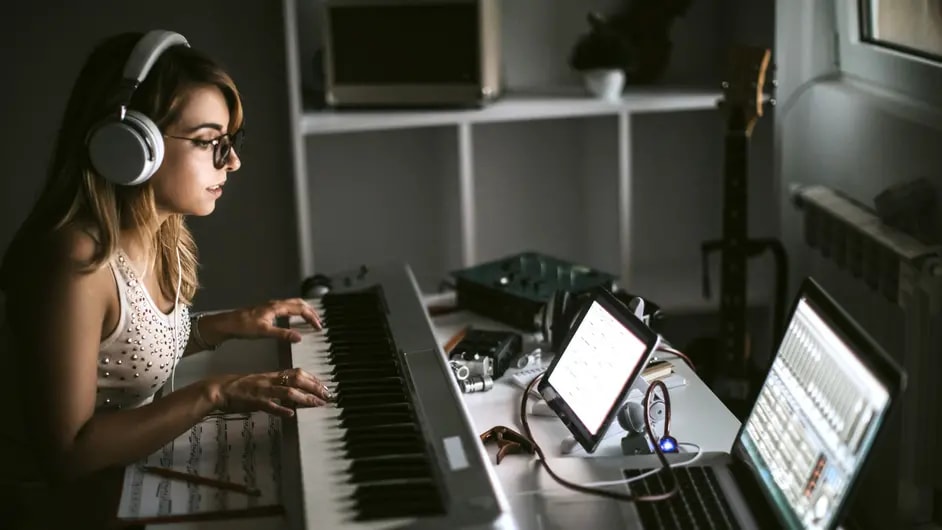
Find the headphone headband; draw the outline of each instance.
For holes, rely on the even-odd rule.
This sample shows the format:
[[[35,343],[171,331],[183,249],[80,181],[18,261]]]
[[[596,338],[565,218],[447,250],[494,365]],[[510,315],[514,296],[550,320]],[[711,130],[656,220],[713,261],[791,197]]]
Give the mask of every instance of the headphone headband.
[[[158,127],[145,115],[127,108],[135,91],[148,74],[156,60],[167,48],[177,45],[190,46],[181,34],[164,30],[153,30],[144,34],[132,50],[124,66],[122,84],[118,87],[120,106],[116,116],[109,116],[90,130],[86,139],[90,162],[96,171],[105,179],[119,185],[138,185],[148,180],[159,167],[162,161],[164,148],[162,135]]]
[[[121,103],[127,105],[134,91],[146,77],[153,65],[166,48],[176,45],[190,46],[188,42],[180,33],[164,30],[153,30],[148,32],[140,39],[131,52],[123,70],[123,81],[128,92]]]
[[[132,51],[125,66],[123,77],[127,80],[132,80],[139,84],[146,76],[155,61],[166,48],[175,45],[189,46],[188,42],[185,37],[175,32],[163,30],[151,30],[143,36]]]

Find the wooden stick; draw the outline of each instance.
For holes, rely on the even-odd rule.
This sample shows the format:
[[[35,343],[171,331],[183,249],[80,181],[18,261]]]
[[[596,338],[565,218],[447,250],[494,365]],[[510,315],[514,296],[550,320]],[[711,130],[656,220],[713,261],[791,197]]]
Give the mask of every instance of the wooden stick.
[[[457,346],[470,330],[472,326],[468,325],[463,328],[456,333],[445,345],[443,349],[445,354],[447,355]]]

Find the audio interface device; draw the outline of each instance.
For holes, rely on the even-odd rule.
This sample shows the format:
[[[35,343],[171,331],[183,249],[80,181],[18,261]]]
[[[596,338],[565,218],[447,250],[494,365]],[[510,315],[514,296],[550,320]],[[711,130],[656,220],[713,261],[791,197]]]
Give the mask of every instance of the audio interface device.
[[[452,272],[455,282],[458,306],[525,331],[536,331],[541,328],[541,310],[559,290],[577,294],[599,286],[613,291],[617,277],[586,266],[572,263],[533,251],[528,251]]]

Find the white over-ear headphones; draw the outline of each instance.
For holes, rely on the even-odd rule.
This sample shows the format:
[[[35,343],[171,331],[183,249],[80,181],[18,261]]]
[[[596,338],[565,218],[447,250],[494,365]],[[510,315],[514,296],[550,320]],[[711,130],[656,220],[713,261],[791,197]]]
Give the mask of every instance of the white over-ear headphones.
[[[159,169],[164,153],[164,144],[161,132],[151,119],[139,112],[127,108],[133,94],[162,52],[170,46],[179,45],[189,46],[187,40],[178,33],[162,30],[154,30],[145,34],[132,50],[123,72],[121,102],[118,111],[94,126],[89,133],[86,140],[90,161],[95,171],[108,181],[118,185],[138,185],[147,181]]]

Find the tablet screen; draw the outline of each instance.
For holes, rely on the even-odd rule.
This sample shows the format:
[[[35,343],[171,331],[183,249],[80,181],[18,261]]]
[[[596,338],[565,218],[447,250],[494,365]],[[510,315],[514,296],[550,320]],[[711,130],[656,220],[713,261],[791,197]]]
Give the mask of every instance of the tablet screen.
[[[604,434],[635,379],[640,373],[657,343],[657,334],[647,327],[610,293],[599,290],[583,309],[539,385],[539,389],[547,403],[557,414],[587,451],[592,451]]]

